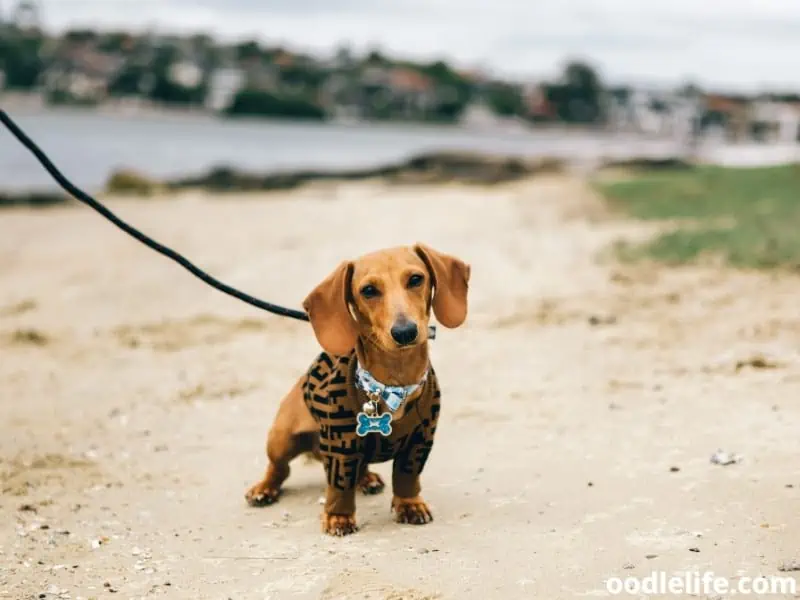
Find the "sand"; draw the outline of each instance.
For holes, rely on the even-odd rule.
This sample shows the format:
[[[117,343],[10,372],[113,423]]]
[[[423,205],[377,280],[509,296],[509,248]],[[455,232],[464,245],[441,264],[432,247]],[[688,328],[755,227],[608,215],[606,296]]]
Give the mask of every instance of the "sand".
[[[441,330],[431,352],[443,387],[443,409],[436,444],[422,483],[436,520],[426,527],[395,525],[389,516],[389,495],[358,498],[360,533],[340,540],[320,533],[321,467],[298,460],[280,503],[261,509],[247,507],[242,496],[265,468],[264,439],[280,398],[319,350],[307,324],[271,317],[210,289],[173,264],[140,245],[84,207],[3,211],[0,220],[0,597],[235,599],[487,599],[604,597],[606,578],[702,570],[726,577],[772,575],[800,554],[800,434],[799,280],[794,276],[739,273],[712,266],[672,270],[650,266],[623,267],[601,257],[618,237],[644,237],[654,228],[609,216],[580,180],[544,178],[499,188],[389,188],[377,183],[314,187],[284,195],[212,198],[192,193],[179,198],[111,202],[112,209],[226,281],[265,299],[293,306],[341,259],[382,247],[420,241],[463,257],[473,265],[470,318],[461,330]],[[709,460],[718,448],[742,458],[724,467]]]

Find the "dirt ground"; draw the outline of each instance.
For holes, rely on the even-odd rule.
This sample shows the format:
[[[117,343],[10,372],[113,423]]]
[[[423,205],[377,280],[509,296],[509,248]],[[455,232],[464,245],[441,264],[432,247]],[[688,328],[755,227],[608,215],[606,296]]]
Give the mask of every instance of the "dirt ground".
[[[114,201],[114,210],[219,277],[259,297],[296,307],[308,291],[342,259],[382,247],[422,241],[472,263],[470,318],[461,330],[441,330],[431,352],[443,389],[441,426],[422,484],[436,520],[425,527],[397,525],[389,517],[389,495],[359,498],[360,533],[343,539],[328,538],[319,531],[322,467],[298,460],[280,503],[261,509],[247,507],[242,494],[263,473],[265,434],[281,397],[319,350],[308,325],[272,317],[218,293],[129,238],[85,207],[3,211],[0,221],[0,598],[351,599],[554,599],[606,595],[605,578],[706,570],[725,577],[779,575],[778,565],[800,555],[800,325],[798,277],[735,273],[714,267],[673,270],[615,265],[597,257],[617,237],[647,235],[650,227],[607,216],[579,181],[553,177],[500,188],[388,188],[376,183],[314,188],[281,196]],[[710,457],[718,448],[743,457],[727,467],[711,463]],[[389,463],[376,467],[386,477]]]

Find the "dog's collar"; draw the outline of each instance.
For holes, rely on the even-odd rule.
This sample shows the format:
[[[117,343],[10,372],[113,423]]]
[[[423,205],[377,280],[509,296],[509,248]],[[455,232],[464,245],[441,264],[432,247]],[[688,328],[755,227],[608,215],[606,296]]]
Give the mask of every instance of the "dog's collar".
[[[428,368],[418,383],[405,386],[392,386],[386,385],[380,382],[370,373],[359,364],[357,364],[356,371],[356,383],[359,388],[372,398],[382,399],[391,412],[395,412],[409,396],[418,391],[425,381],[428,375]]]

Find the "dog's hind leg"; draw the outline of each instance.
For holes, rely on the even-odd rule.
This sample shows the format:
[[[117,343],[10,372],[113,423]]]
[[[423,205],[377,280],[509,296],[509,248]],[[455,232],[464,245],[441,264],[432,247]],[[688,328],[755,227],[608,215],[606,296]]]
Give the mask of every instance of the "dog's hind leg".
[[[362,467],[360,476],[359,477],[358,488],[364,495],[373,495],[381,493],[385,489],[385,484],[380,475],[369,470],[368,466],[365,462]]]
[[[290,474],[290,462],[299,455],[305,453],[319,454],[319,428],[304,403],[299,386],[295,386],[282,402],[268,436],[266,447],[268,465],[263,479],[251,487],[245,494],[246,501],[252,506],[264,506],[274,503],[279,497],[282,485]]]

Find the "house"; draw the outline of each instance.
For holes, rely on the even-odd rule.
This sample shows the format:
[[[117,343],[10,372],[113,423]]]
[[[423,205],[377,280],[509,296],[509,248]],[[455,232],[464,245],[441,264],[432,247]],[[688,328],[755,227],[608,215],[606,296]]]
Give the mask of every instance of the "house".
[[[392,104],[399,107],[406,116],[410,116],[415,113],[423,113],[435,106],[438,100],[433,81],[426,75],[413,69],[400,67],[389,70],[387,84],[392,97]]]
[[[293,67],[296,63],[296,57],[292,54],[288,52],[283,50],[279,50],[273,59],[273,63],[279,67],[284,68]]]
[[[205,105],[207,109],[215,112],[219,112],[223,111],[231,105],[236,95],[246,85],[246,75],[245,71],[237,67],[228,66],[216,69],[210,74],[208,85],[208,89],[205,100]]]
[[[470,128],[491,128],[495,127],[501,122],[501,118],[495,113],[487,103],[482,100],[478,99],[466,106],[459,119],[461,125]]]
[[[635,87],[611,87],[602,99],[607,125],[610,130],[618,132],[631,132],[663,138],[669,137],[684,140],[695,135],[701,113],[701,102],[696,97],[663,89],[639,86]]]
[[[800,141],[800,103],[794,102],[784,102],[765,98],[754,101],[750,107],[749,122],[752,134],[758,139],[762,141],[783,144],[790,144]]]
[[[45,72],[43,76],[44,89],[49,97],[54,100],[83,103],[97,103],[106,98],[110,84],[123,65],[124,59],[120,56],[99,52],[89,46],[81,44],[63,51]]]
[[[240,66],[244,76],[244,86],[248,89],[268,92],[272,92],[276,91],[280,84],[280,80],[278,68],[273,65],[267,64],[260,57],[252,56],[241,61]]]
[[[706,135],[715,135],[729,141],[741,140],[748,136],[748,112],[749,108],[747,100],[742,97],[717,94],[706,94],[702,100],[703,110],[701,121],[701,128]]]
[[[324,108],[329,118],[341,122],[352,122],[362,120],[366,113],[361,86],[350,77],[341,73],[333,73],[322,82],[317,97],[318,104]]]
[[[525,86],[522,91],[522,98],[526,112],[526,116],[535,122],[551,122],[557,120],[558,116],[557,106],[552,100],[548,91],[548,86],[544,84],[535,84]]]
[[[203,80],[204,74],[202,67],[196,61],[189,59],[185,59],[174,62],[170,65],[168,71],[168,77],[172,83],[179,85],[184,88],[195,88],[200,85]]]

